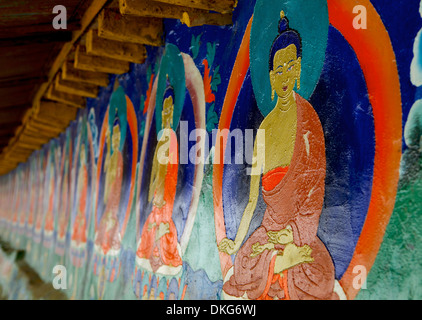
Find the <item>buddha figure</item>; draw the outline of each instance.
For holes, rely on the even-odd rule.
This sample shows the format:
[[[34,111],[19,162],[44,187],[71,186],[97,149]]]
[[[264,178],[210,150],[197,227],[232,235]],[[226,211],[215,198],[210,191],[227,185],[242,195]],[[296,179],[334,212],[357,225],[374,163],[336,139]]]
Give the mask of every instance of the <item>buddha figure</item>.
[[[101,219],[97,238],[96,236],[95,244],[102,248],[103,255],[106,255],[110,249],[120,250],[120,238],[118,217],[120,200],[121,196],[123,175],[123,155],[119,148],[121,138],[120,127],[118,123],[114,124],[110,146],[110,137],[108,133],[106,138],[107,144],[107,153],[104,166],[105,176],[105,180],[104,203],[105,207],[103,215]]]
[[[77,189],[76,187],[77,199],[78,201],[76,211],[77,209],[75,220],[73,226],[72,235],[71,239],[74,246],[79,247],[85,245],[87,240],[86,229],[86,207],[88,183],[88,174],[86,160],[86,155],[85,146],[86,145],[82,144],[80,150],[80,167],[78,172]]]
[[[176,190],[178,169],[178,145],[176,135],[172,128],[174,104],[174,92],[172,87],[168,86],[164,94],[162,114],[162,127],[154,154],[152,170],[150,181],[148,198],[153,204],[152,210],[146,221],[142,231],[141,241],[137,251],[137,261],[139,265],[147,270],[163,274],[174,275],[180,272],[182,265],[182,261],[178,246],[177,237],[177,231],[174,223],[172,219],[172,213]]]
[[[58,238],[63,241],[65,241],[64,240],[66,236],[68,221],[68,214],[69,192],[68,194],[69,186],[69,164],[68,155],[63,155],[66,157],[64,161],[64,169],[62,185],[62,190],[61,195],[62,199],[61,203],[61,207],[58,230]]]
[[[54,214],[53,210],[55,193],[54,192],[54,187],[55,177],[53,163],[51,163],[49,172],[50,176],[49,175],[50,182],[49,180],[48,197],[48,205],[45,222],[45,226],[44,228],[47,235],[51,235],[53,233],[54,227]]]
[[[319,221],[324,199],[326,169],[325,146],[323,130],[318,116],[311,104],[294,91],[295,87],[300,88],[302,49],[300,36],[297,31],[289,28],[289,22],[282,11],[279,26],[279,34],[272,44],[269,60],[269,75],[273,99],[277,98],[276,107],[263,119],[259,129],[265,130],[265,152],[258,152],[259,144],[255,140],[254,151],[255,162],[251,174],[249,201],[245,209],[234,241],[224,238],[218,245],[219,250],[230,255],[236,254],[233,268],[227,273],[223,288],[224,295],[229,298],[297,300],[308,299],[338,299],[337,294],[333,293],[335,278],[334,267],[330,254],[317,235]],[[267,207],[261,224],[244,243],[256,206],[260,189],[261,171],[262,173],[262,194]]]

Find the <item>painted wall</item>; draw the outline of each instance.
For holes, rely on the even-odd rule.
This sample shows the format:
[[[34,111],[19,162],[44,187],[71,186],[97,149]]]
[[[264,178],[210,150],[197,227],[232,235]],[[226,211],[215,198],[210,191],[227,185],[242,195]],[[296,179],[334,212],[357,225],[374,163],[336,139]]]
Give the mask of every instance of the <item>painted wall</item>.
[[[177,21],[165,20],[166,46],[149,48],[145,64],[132,64],[130,72],[121,76],[110,76],[110,84],[78,114],[78,118],[60,137],[51,141],[13,172],[0,178],[0,236],[15,248],[26,250],[26,259],[45,281],[53,281],[53,266],[64,265],[67,271],[68,298],[97,299],[274,299],[385,299],[422,299],[421,238],[421,134],[422,62],[419,51],[422,22],[419,0],[396,1],[394,5],[378,0],[343,1],[339,0],[287,1],[242,0],[234,12],[233,25],[221,27],[209,26],[189,28]],[[368,29],[354,29],[355,4],[366,6]],[[265,142],[261,143],[259,129],[264,129]],[[361,281],[365,271],[369,272],[366,284]],[[164,154],[167,164],[159,161]]]

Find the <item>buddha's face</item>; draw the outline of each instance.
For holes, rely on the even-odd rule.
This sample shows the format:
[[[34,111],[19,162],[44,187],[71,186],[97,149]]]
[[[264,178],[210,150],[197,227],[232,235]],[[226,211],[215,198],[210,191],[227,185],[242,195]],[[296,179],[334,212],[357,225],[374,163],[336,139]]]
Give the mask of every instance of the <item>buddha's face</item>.
[[[166,98],[163,103],[162,118],[162,124],[163,128],[170,128],[172,123],[173,117],[174,104],[172,95]]]
[[[294,88],[296,81],[300,79],[301,62],[301,58],[297,56],[297,50],[295,45],[292,44],[287,47],[276,52],[274,56],[273,65],[273,70],[270,71],[270,79],[272,90],[282,99],[288,98],[291,94]]]

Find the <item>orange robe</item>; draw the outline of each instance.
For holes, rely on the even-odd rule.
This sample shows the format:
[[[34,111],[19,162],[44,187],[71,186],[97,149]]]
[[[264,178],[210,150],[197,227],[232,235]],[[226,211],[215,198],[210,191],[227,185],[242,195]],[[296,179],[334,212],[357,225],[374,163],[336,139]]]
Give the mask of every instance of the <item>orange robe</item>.
[[[69,189],[68,182],[68,170],[66,167],[65,171],[62,184],[62,191],[61,198],[62,196],[61,207],[61,211],[59,212],[60,216],[58,228],[58,235],[59,239],[63,240],[65,238],[67,229],[68,221],[68,203],[69,199],[68,187]]]
[[[79,203],[76,216],[71,239],[78,244],[82,243],[86,243],[87,240],[86,235],[86,202],[88,183],[88,175],[87,170],[85,164],[80,168],[81,172],[82,170],[80,178],[78,178],[82,180],[77,182],[83,184],[79,195]]]
[[[119,207],[121,196],[123,176],[123,157],[121,152],[117,150],[118,159],[117,160],[117,169],[116,176],[110,188],[109,194],[106,205],[100,224],[98,233],[98,237],[95,244],[101,247],[104,255],[106,255],[111,248],[118,250],[120,247],[120,241],[119,232],[120,232],[118,219]],[[111,211],[111,215],[115,222],[111,229],[107,230],[107,216]]]
[[[53,214],[54,198],[55,194],[54,193],[54,188],[53,177],[50,177],[51,181],[50,182],[49,197],[49,201],[47,213],[45,223],[45,230],[51,232],[54,230],[54,212]]]
[[[173,130],[171,131],[170,140],[169,161],[167,165],[167,169],[165,179],[165,186],[164,197],[165,205],[159,208],[154,205],[151,212],[144,225],[142,232],[140,245],[137,251],[137,257],[142,258],[149,259],[154,272],[163,265],[175,267],[182,265],[182,260],[177,249],[177,231],[174,223],[172,219],[172,214],[176,191],[178,170],[178,149],[177,138]],[[156,241],[155,236],[161,223],[169,223],[169,232]],[[148,231],[148,226],[154,224],[156,225]]]
[[[317,236],[318,225],[324,199],[326,167],[325,146],[323,131],[318,116],[310,104],[296,93],[297,113],[297,131],[294,151],[291,163],[287,171],[283,168],[278,168],[265,174],[262,179],[262,194],[267,206],[262,223],[243,245],[238,252],[235,258],[233,276],[224,284],[223,289],[228,295],[240,297],[247,293],[248,299],[272,299],[276,297],[280,299],[337,299],[337,295],[333,293],[335,276],[333,262],[327,249]],[[288,225],[292,226],[294,243],[298,246],[310,245],[312,251],[311,256],[315,262],[299,264],[283,272],[282,276],[273,273],[277,251],[285,248],[281,245],[276,245],[274,250],[265,250],[261,255],[251,258],[252,245],[258,242],[262,245],[268,242],[267,232],[285,229]]]

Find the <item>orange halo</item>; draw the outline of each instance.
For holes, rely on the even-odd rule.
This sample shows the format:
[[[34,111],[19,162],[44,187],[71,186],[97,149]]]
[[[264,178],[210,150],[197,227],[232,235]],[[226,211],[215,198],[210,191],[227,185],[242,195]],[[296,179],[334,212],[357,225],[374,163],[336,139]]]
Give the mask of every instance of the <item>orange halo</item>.
[[[327,0],[328,6],[330,23],[339,30],[354,50],[364,74],[373,111],[376,140],[372,193],[369,207],[365,221],[351,261],[340,282],[349,300],[355,298],[360,289],[353,288],[353,280],[356,275],[352,270],[357,266],[364,266],[368,272],[372,267],[382,242],[386,228],[394,208],[398,182],[401,156],[402,136],[402,111],[400,85],[395,56],[388,33],[379,15],[369,0]],[[353,28],[353,20],[357,14],[353,14],[353,8],[357,5],[362,5],[366,8],[368,25],[366,30]]]

